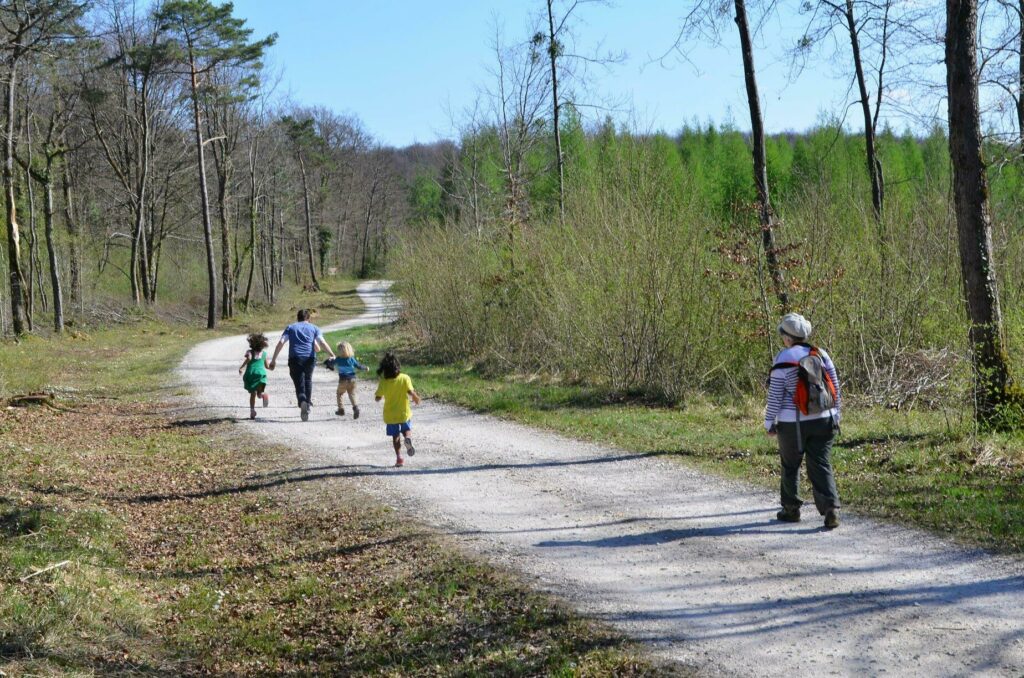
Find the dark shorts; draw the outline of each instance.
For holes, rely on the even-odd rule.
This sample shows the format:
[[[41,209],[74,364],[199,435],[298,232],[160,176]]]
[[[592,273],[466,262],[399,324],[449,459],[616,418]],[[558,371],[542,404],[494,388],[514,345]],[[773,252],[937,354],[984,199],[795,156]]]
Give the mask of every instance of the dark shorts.
[[[403,433],[411,431],[411,425],[409,421],[398,424],[386,424],[386,432],[388,436],[395,437],[400,435]]]

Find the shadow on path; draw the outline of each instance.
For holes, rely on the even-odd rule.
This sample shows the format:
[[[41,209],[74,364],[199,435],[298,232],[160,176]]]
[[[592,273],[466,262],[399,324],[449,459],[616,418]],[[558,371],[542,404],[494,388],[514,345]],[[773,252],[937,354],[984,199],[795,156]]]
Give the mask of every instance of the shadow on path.
[[[767,519],[759,521],[727,525],[674,529],[665,529],[636,534],[612,536],[590,540],[551,540],[538,542],[536,546],[546,548],[568,548],[581,547],[604,548],[625,548],[663,544],[698,537],[723,537],[738,533],[777,534],[784,529],[787,534],[811,534],[825,531],[824,526],[801,528],[793,528],[787,523]],[[693,518],[706,518],[712,516],[696,516]]]
[[[259,491],[294,483],[307,482],[338,478],[352,478],[391,475],[418,476],[480,472],[574,466],[626,462],[664,455],[666,452],[650,452],[558,461],[548,461],[520,464],[492,464],[418,469],[412,468],[395,469],[389,466],[382,467],[359,464],[315,467],[316,472],[285,476],[263,481],[185,493],[150,494],[133,497],[107,497],[112,500],[141,504],[181,500],[200,499]]]
[[[1020,594],[1024,587],[1024,577],[999,577],[968,582],[871,589],[852,591],[845,587],[832,593],[746,602],[697,605],[667,609],[626,611],[597,615],[600,619],[610,622],[642,621],[665,622],[685,622],[686,636],[671,634],[647,637],[643,640],[659,642],[765,635],[778,630],[826,625],[832,622],[876,614],[881,609],[938,608],[979,602],[986,598]],[[1024,627],[1012,635],[1015,639],[1024,638]],[[781,583],[788,578],[784,573],[776,577]]]

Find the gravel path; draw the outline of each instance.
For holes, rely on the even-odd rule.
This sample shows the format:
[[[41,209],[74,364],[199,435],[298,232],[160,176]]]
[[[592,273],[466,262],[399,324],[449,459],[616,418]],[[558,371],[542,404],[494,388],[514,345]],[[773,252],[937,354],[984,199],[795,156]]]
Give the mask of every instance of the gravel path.
[[[536,579],[538,586],[562,596],[583,612],[607,621],[666,656],[695,665],[706,675],[785,675],[1024,676],[1024,568],[1019,561],[961,548],[918,531],[845,514],[839,530],[823,531],[817,517],[794,526],[773,521],[777,500],[773,494],[691,470],[669,459],[585,443],[429,401],[413,411],[418,454],[401,469],[391,468],[393,457],[370,380],[359,384],[363,417],[358,421],[334,416],[334,375],[318,368],[311,420],[302,424],[285,367],[271,374],[272,405],[248,422],[247,398],[236,370],[246,346],[241,336],[204,342],[188,353],[179,370],[193,390],[198,417],[233,417],[257,435],[308,452],[308,465],[253,479],[255,485],[328,477],[351,478],[382,500],[457,536],[463,544]],[[369,310],[362,316],[324,329],[336,329],[379,322],[387,315],[385,286],[366,282],[358,288]]]

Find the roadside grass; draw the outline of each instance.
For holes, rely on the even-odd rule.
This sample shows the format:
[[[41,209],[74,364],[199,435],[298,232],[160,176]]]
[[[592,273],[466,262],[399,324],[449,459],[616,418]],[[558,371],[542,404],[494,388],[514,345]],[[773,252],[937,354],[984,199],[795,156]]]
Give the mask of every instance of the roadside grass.
[[[545,595],[534,593],[512,576],[462,554],[443,537],[372,501],[338,470],[314,468],[288,449],[264,446],[233,422],[182,409],[169,373],[194,341],[251,327],[282,326],[295,312],[283,310],[230,323],[216,332],[161,325],[154,319],[58,341],[36,339],[0,347],[3,375],[14,366],[27,373],[5,381],[4,394],[36,389],[57,390],[53,407],[0,408],[0,675],[267,675],[287,673],[339,675],[689,675],[687,668],[655,664],[605,627],[584,620]],[[334,290],[346,305],[339,313],[354,314],[361,308],[348,283]]]
[[[967,543],[1014,555],[1024,553],[1024,433],[977,434],[965,416],[936,411],[899,412],[883,408],[850,406],[844,414],[843,429],[834,449],[833,458],[843,505],[850,510],[932,530]],[[777,447],[760,426],[763,403],[748,400],[726,403],[695,399],[678,408],[657,407],[640,402],[611,399],[601,391],[577,385],[553,384],[527,375],[488,379],[467,365],[433,365],[419,359],[414,342],[394,326],[386,328],[364,328],[344,333],[364,362],[374,367],[385,349],[397,350],[420,395],[437,398],[477,411],[556,431],[570,437],[617,446],[630,451],[670,455],[702,469],[774,489],[778,482]]]

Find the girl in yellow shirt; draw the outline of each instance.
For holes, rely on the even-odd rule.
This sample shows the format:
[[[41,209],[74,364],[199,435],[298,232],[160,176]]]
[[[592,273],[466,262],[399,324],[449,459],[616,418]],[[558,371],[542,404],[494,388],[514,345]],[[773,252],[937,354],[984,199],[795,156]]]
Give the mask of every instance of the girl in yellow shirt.
[[[375,396],[375,401],[384,400],[383,414],[387,435],[391,436],[396,456],[395,467],[401,467],[404,463],[401,455],[402,437],[409,457],[415,456],[415,451],[411,437],[411,410],[409,399],[418,405],[422,401],[415,391],[410,376],[401,373],[399,359],[391,352],[387,352],[376,372],[381,378]]]

